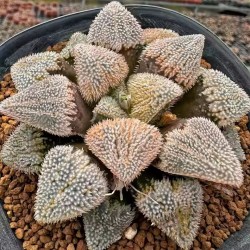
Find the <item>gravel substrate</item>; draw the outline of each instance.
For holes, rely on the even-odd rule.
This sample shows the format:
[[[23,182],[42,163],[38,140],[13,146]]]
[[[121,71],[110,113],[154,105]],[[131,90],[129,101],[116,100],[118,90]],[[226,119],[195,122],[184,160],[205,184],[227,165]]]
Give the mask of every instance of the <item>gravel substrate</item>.
[[[220,37],[232,50],[235,54],[239,56],[242,61],[246,64],[250,65],[250,17],[234,16],[226,15],[222,15],[214,13],[199,13],[195,14],[194,12],[190,11],[185,11],[184,14],[192,17],[203,24],[212,31]]]
[[[83,225],[80,219],[53,225],[42,225],[37,223],[33,218],[34,212],[33,207],[37,185],[37,176],[33,175],[28,176],[0,163],[0,198],[4,203],[4,207],[10,220],[10,226],[14,231],[18,239],[22,240],[24,249],[31,250],[45,249],[74,250],[86,250],[87,248],[84,239]],[[204,191],[204,201],[203,215],[198,235],[195,239],[192,250],[212,250],[220,247],[224,240],[228,238],[230,234],[241,229],[244,219],[248,213],[250,206],[250,133],[247,128],[248,117],[246,116],[241,119],[238,125],[242,146],[246,154],[246,161],[243,162],[242,166],[244,173],[244,184],[239,188],[233,188],[207,182],[202,183]],[[140,213],[131,227],[138,232],[132,240],[127,240],[124,235],[121,240],[109,247],[109,250],[161,250],[166,249],[171,250],[180,249],[173,241],[168,238],[157,228],[152,226]],[[18,123],[6,116],[0,116],[0,143],[1,145],[15,128]],[[16,93],[14,85],[8,73],[0,83],[0,101]],[[59,51],[64,47],[65,43],[60,43],[52,47],[47,50]],[[202,60],[202,65],[209,68],[211,66]]]

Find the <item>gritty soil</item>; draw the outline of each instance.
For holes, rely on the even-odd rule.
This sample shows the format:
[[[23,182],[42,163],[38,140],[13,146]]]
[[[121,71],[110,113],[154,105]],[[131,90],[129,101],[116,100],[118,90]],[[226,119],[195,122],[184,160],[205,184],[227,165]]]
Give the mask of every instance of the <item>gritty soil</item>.
[[[2,164],[0,164],[0,199],[4,202],[4,207],[10,220],[10,226],[14,231],[16,235],[23,243],[23,248],[27,250],[41,250],[48,249],[71,250],[87,250],[81,219],[50,225],[45,224],[41,225],[34,220],[34,211],[33,207],[37,188],[37,181],[38,179],[36,175],[27,175]],[[246,115],[237,125],[241,139],[242,146],[246,154],[246,160],[242,164],[244,175],[244,184],[239,188],[234,188],[207,182],[202,182],[204,193],[204,203],[203,214],[198,235],[195,240],[192,249],[195,250],[211,250],[219,248],[226,239],[234,232],[241,229],[244,218],[247,216],[250,205],[250,133],[247,128],[248,118]],[[147,250],[171,250],[180,249],[172,240],[167,237],[157,228],[152,225],[140,213],[132,226],[138,232],[132,240],[127,240],[124,235],[121,240],[109,247],[109,250],[138,250],[142,249]],[[0,144],[2,144],[15,128],[18,123],[14,120],[6,116],[0,116]],[[0,84],[0,101],[16,93],[10,74],[6,74]],[[60,43],[52,47],[47,50],[60,51],[65,45],[65,43]],[[211,68],[203,59],[201,63],[203,67]]]

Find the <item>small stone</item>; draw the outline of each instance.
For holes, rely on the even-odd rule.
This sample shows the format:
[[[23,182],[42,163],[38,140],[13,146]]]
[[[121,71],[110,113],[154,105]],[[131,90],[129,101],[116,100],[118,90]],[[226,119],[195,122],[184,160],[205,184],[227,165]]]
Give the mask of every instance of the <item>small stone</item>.
[[[134,242],[139,245],[139,247],[143,248],[144,247],[146,235],[144,230],[140,230],[139,232],[135,237]]]
[[[13,197],[7,197],[4,199],[4,203],[7,204],[11,204],[13,199],[11,198]]]
[[[45,244],[44,248],[46,249],[50,249],[50,250],[54,249],[55,243],[51,241],[51,242]]]
[[[208,225],[212,225],[213,223],[212,216],[208,215],[206,215],[206,222]]]
[[[26,250],[38,250],[39,248],[39,246],[37,245],[28,245],[26,248]]]
[[[147,230],[149,229],[150,225],[147,221],[143,221],[140,226],[140,229],[148,231]]]
[[[45,244],[51,241],[51,238],[49,236],[41,235],[39,238],[40,241]]]
[[[67,250],[75,250],[74,244],[70,243],[72,244],[70,244],[67,246]]]
[[[123,239],[119,240],[118,244],[123,247],[125,247],[127,243],[127,240],[126,239]]]
[[[83,237],[81,231],[79,229],[76,234],[77,239],[78,238],[82,238]]]
[[[28,193],[32,193],[36,188],[37,187],[33,184],[26,184],[24,188],[24,192]]]
[[[211,242],[207,241],[203,241],[202,244],[202,249],[206,250],[210,250],[211,248]]]
[[[148,241],[149,242],[153,244],[154,244],[154,237],[152,233],[151,232],[147,232],[146,237]]]
[[[41,227],[39,224],[36,223],[32,225],[31,228],[32,232],[35,233],[42,228]]]
[[[137,229],[131,228],[133,227],[127,227],[129,228],[125,231],[125,235],[124,233],[126,239],[131,240],[134,238],[137,233]]]
[[[19,229],[16,229],[15,233],[17,238],[20,239],[22,239],[24,235],[24,230],[21,228],[17,228]]]
[[[218,248],[223,244],[223,240],[221,238],[217,237],[212,237],[212,243]]]
[[[134,243],[133,249],[136,250],[141,250],[141,249],[138,245]]]
[[[70,225],[66,227],[65,227],[63,231],[64,234],[67,235],[73,235],[73,231],[70,226]]]
[[[48,234],[48,230],[44,229],[46,228],[41,228],[38,232],[37,231],[38,235],[42,236],[43,235],[47,235]]]
[[[32,222],[33,218],[34,217],[30,214],[28,214],[24,217],[26,218],[24,219],[27,224],[28,222],[28,224]]]
[[[18,183],[18,179],[13,179],[15,180],[11,181],[11,183],[10,183],[8,188],[11,190],[15,188]]]
[[[147,250],[154,250],[153,244],[152,246],[150,243],[148,243],[146,244],[144,249]]]
[[[169,246],[168,245],[167,241],[163,240],[165,241],[161,241],[160,244],[160,246],[165,249]]]
[[[17,228],[17,223],[15,222],[11,222],[10,224],[10,228],[15,229],[13,228]]]
[[[77,244],[76,250],[87,250],[87,247],[83,240],[80,240]]]
[[[154,236],[159,236],[161,232],[160,229],[159,229],[155,227],[154,226],[152,233],[153,231]]]
[[[18,195],[22,190],[22,188],[23,187],[19,186],[10,191],[10,194],[14,195]]]

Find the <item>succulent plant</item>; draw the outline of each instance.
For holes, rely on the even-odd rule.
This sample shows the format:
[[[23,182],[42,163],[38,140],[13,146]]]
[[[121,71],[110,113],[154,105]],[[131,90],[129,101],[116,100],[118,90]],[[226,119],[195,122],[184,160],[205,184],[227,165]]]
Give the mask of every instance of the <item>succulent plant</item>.
[[[200,76],[198,80],[196,85],[184,97],[176,106],[173,110],[176,113],[181,117],[189,117],[197,115],[203,116],[209,118],[214,121],[217,125],[221,127],[231,125],[235,122],[239,120],[242,116],[250,111],[250,99],[247,94],[247,93],[221,72],[216,70],[210,69],[200,69]],[[187,101],[189,104],[187,107]],[[185,104],[186,110],[184,107]]]
[[[204,41],[205,39],[203,35],[198,34],[196,35],[192,35],[182,36],[171,38],[159,39],[149,44],[143,52],[140,59],[140,64],[137,72],[146,72],[159,74],[171,79],[183,87],[184,91],[190,88],[194,85],[199,73],[200,63],[204,45]]]
[[[45,158],[39,178],[38,183],[38,189],[35,204],[35,218],[38,222],[45,223],[54,223],[71,219],[88,212],[101,204],[105,200],[105,196],[108,191],[106,179],[96,164],[92,162],[89,156],[82,150],[77,149],[71,146],[56,146],[49,151]]]
[[[205,37],[200,34],[181,36],[172,30],[157,28],[143,29],[133,15],[117,1],[107,4],[91,24],[88,36],[78,31],[73,34],[65,47],[60,53],[52,52],[44,52],[21,58],[11,68],[11,76],[19,92],[0,103],[0,112],[19,121],[23,122],[4,144],[0,155],[4,163],[24,172],[40,174],[35,204],[35,219],[40,223],[55,223],[73,219],[79,216],[83,216],[87,244],[89,249],[96,250],[105,249],[120,238],[135,216],[135,211],[123,202],[116,200],[117,191],[120,191],[120,200],[124,199],[130,202],[132,197],[126,197],[126,192],[134,190],[137,208],[155,225],[182,248],[189,249],[197,233],[202,211],[202,189],[198,180],[176,177],[180,175],[215,182],[214,187],[218,189],[224,184],[240,187],[243,181],[243,174],[239,160],[245,159],[244,153],[240,146],[239,138],[234,126],[241,116],[250,111],[250,99],[246,93],[220,71],[203,69],[212,66],[202,58]],[[128,240],[136,235],[131,226],[124,235]]]
[[[75,134],[82,134],[90,127],[91,113],[82,100],[80,94],[77,89],[76,85],[69,81],[66,77],[58,75],[53,75],[29,87],[17,94],[1,102],[0,107],[0,112],[1,112],[17,120],[59,136],[67,136]]]
[[[41,168],[42,163],[47,152],[52,145],[49,141],[48,136],[47,138],[44,132],[40,130],[25,124],[20,124],[10,136],[4,144],[1,151],[1,159],[3,163],[16,169],[22,171],[26,173],[39,173]]]
[[[123,56],[116,53],[105,48],[99,47],[92,45],[79,44],[74,47],[73,52],[75,63],[75,70],[77,75],[77,79],[81,93],[84,99],[88,102],[92,102],[97,101],[103,96],[107,94],[110,89],[119,86],[124,81],[127,76],[128,72],[128,66]]]
[[[101,98],[101,99],[93,110],[93,117],[94,121],[97,120],[102,120],[103,118],[107,118],[111,119],[116,118],[124,118],[128,117],[127,113],[122,109],[121,108],[115,99],[109,96],[105,96]]]
[[[130,116],[138,119],[146,123],[153,122],[157,117],[161,111],[165,111],[175,100],[183,94],[183,90],[177,84],[170,80],[162,76],[154,74],[148,73],[139,73],[131,76],[130,77],[127,83],[128,91],[131,96],[131,112]]]
[[[239,187],[243,181],[243,176],[240,163],[232,149],[220,130],[214,123],[207,119],[198,117],[185,120],[179,127],[165,134],[165,141],[163,145],[162,150],[159,156],[160,160],[156,165],[160,170],[169,173],[192,177],[215,182]]]
[[[76,45],[80,43],[87,43],[87,36],[84,34],[80,32],[76,32],[72,34],[65,48],[61,51],[60,56],[66,59],[69,59],[71,57],[72,51],[75,46]]]
[[[175,113],[180,117],[203,116],[209,118],[215,122],[219,127],[230,125],[239,120],[243,115],[247,114],[250,110],[250,99],[246,92],[241,88],[237,85],[229,78],[221,72],[216,70],[210,69],[200,69],[200,76],[196,84],[183,98],[174,108],[173,111]]]
[[[113,200],[108,200],[103,202],[100,206],[93,210],[83,216],[84,228],[88,249],[95,250],[102,250],[106,249],[113,243],[119,240],[122,236],[122,234],[125,230],[132,222],[135,215],[135,211],[130,209],[132,208],[128,205],[125,205]]]
[[[89,148],[111,171],[120,181],[126,185],[131,183],[140,173],[143,170],[150,165],[150,164],[156,157],[159,152],[162,145],[162,136],[156,127],[144,123],[136,119],[124,118],[118,118],[113,120],[105,120],[91,127],[87,132],[85,137],[85,141]]]
[[[141,193],[137,193],[136,198],[136,204],[140,211],[168,236],[174,240],[181,248],[186,249],[190,248],[198,231],[203,205],[202,195],[203,193],[201,186],[198,181],[190,179],[182,179],[170,180],[166,178],[160,181],[152,179],[146,183],[139,184]]]
[[[147,29],[143,29],[142,35],[141,44],[146,45],[147,45],[154,41],[158,39],[170,38],[179,37],[179,34],[173,31],[173,30],[161,28],[145,28]]]
[[[140,25],[133,15],[123,6],[117,1],[112,1],[103,8],[94,20],[90,27],[87,39],[88,42],[111,49],[115,51],[119,51],[123,48],[127,49],[132,48],[139,44],[141,39],[142,33],[142,29]]]
[[[244,161],[246,159],[245,154],[241,146],[240,138],[237,131],[235,126],[233,125],[232,125],[224,128],[222,132],[225,137],[234,151],[236,155],[240,161]]]
[[[59,53],[53,52],[42,52],[40,53],[34,54],[24,57],[20,59],[12,66],[10,70],[11,72],[11,76],[17,90],[21,91],[33,84],[38,82],[44,79],[49,76],[48,70],[54,71],[55,70],[59,70],[60,68],[57,63],[60,57]]]
[[[123,83],[116,88],[110,93],[110,96],[115,99],[121,108],[126,111],[129,111],[131,107],[131,95],[129,95],[126,84],[124,83]]]

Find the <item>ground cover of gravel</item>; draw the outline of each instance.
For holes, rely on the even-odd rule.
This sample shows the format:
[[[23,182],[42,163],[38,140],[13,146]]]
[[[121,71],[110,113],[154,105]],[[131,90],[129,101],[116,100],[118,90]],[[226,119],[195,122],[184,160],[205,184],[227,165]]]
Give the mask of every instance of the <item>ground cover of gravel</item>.
[[[4,202],[4,207],[10,220],[10,226],[14,231],[16,235],[23,243],[23,248],[29,250],[43,250],[48,249],[71,250],[87,250],[86,244],[84,240],[83,224],[80,218],[69,222],[59,223],[52,225],[42,225],[37,223],[33,218],[34,212],[33,207],[37,185],[37,176],[33,175],[26,175],[0,163],[0,199]],[[203,214],[198,235],[195,240],[192,249],[195,250],[213,250],[219,248],[223,242],[234,232],[241,229],[244,219],[247,215],[250,207],[250,133],[247,127],[248,122],[248,117],[244,116],[238,124],[242,146],[246,154],[246,161],[243,162],[242,166],[244,173],[244,184],[239,188],[235,188],[218,185],[207,182],[202,183],[204,191],[204,201]],[[157,228],[152,226],[140,213],[131,227],[137,230],[137,233],[133,240],[128,240],[124,237],[116,243],[109,247],[109,250],[172,250],[180,249],[172,240],[167,237]],[[18,123],[14,120],[6,116],[0,116],[0,146],[15,128]],[[16,93],[10,74],[6,74],[0,84],[0,101]],[[66,43],[60,43],[52,47],[47,50],[60,51]],[[202,67],[209,67],[211,66],[202,60]]]

